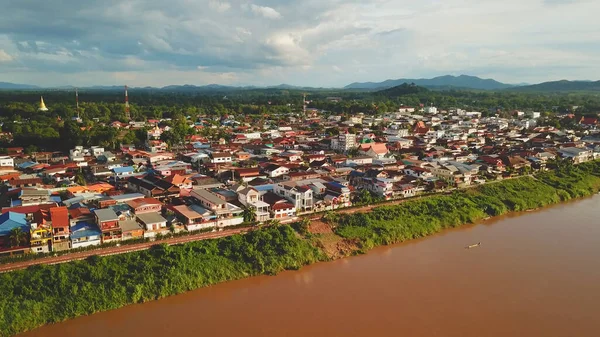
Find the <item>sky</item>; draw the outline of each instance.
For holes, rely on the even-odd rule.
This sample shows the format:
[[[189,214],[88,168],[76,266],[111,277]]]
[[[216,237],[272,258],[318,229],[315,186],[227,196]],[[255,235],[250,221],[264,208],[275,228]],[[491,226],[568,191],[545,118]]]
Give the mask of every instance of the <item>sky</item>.
[[[267,85],[287,84],[320,87],[338,87],[357,82],[404,78],[427,78],[447,74],[456,75],[465,74],[494,79],[507,83],[535,83],[552,80],[600,80],[600,0],[251,0],[0,0],[0,81],[48,86],[74,85],[78,86],[101,85],[157,86],[180,84]]]

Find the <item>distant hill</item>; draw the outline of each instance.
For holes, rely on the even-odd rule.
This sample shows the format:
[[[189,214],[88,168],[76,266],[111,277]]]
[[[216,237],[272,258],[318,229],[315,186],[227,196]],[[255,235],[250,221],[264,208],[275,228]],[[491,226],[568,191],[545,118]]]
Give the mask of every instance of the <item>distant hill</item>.
[[[533,92],[559,92],[582,91],[600,91],[600,81],[575,81],[561,80],[559,81],[554,81],[537,84],[511,88],[510,91]]]
[[[375,92],[379,95],[390,97],[396,97],[405,95],[416,94],[429,91],[429,90],[423,87],[418,86],[413,83],[409,84],[404,82],[403,84],[390,88]]]
[[[381,82],[366,82],[362,83],[356,82],[344,87],[344,89],[369,89],[373,90],[378,89],[384,89],[394,87],[406,83],[413,83],[419,86],[431,88],[438,88],[442,87],[447,88],[461,88],[468,89],[491,90],[505,89],[513,87],[512,85],[499,82],[492,79],[482,79],[478,77],[465,75],[456,76],[446,75],[428,79],[404,79],[388,80]]]
[[[40,87],[34,85],[20,84],[5,82],[0,82],[0,89],[8,89],[12,90],[21,89],[39,89]]]

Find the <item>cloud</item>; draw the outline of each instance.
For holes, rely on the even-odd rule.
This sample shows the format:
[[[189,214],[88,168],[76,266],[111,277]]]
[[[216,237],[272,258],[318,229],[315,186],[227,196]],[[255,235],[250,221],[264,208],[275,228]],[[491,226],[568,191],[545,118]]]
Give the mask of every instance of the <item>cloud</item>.
[[[249,7],[251,11],[255,14],[260,15],[266,18],[271,19],[277,19],[281,18],[281,14],[274,9],[270,7],[264,6],[260,6],[253,4],[252,3]]]
[[[2,49],[0,49],[0,62],[9,62],[13,61],[13,57],[6,52]]]
[[[232,5],[227,2],[214,1],[210,0],[212,1],[209,1],[209,8],[210,8],[217,11],[218,12],[224,12],[230,9]]]
[[[396,0],[306,0],[302,1],[250,0],[105,0],[45,2],[22,0],[5,2],[0,15],[0,73],[14,81],[58,85],[113,84],[126,78],[130,85],[152,85],[188,82],[194,84],[238,81],[242,84],[263,84],[284,83],[319,86],[341,86],[354,81],[374,81],[397,77],[425,77],[459,72],[475,75],[492,75],[498,79],[511,82],[533,82],[558,78],[600,78],[600,65],[594,61],[600,58],[600,23],[594,16],[600,9],[600,2],[590,0],[454,0],[432,1]]]

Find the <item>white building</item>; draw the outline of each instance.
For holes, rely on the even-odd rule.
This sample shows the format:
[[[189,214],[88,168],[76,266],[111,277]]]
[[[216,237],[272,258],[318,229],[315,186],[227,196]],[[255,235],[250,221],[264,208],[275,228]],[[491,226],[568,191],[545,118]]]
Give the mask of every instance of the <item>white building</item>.
[[[438,112],[438,111],[437,107],[434,106],[424,107],[424,113],[429,114],[437,114]]]
[[[356,148],[357,143],[356,142],[356,136],[355,134],[345,133],[341,133],[337,138],[333,138],[331,144],[331,148],[334,150],[345,152],[349,151],[351,149]]]
[[[280,183],[274,186],[274,192],[278,195],[286,199],[295,206],[295,209],[299,211],[307,211],[312,210],[314,205],[313,198],[313,192],[311,188],[304,186],[296,186],[296,184],[292,182],[286,182],[284,183]]]
[[[0,156],[0,166],[5,167],[14,167],[14,159],[8,156]]]

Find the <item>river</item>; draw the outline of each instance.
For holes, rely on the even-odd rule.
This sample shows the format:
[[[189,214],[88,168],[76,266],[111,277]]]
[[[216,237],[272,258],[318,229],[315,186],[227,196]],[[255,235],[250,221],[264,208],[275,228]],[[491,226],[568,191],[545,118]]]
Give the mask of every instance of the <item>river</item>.
[[[83,317],[25,333],[23,337],[84,337],[128,336],[161,337],[233,336],[256,337],[308,336],[411,336],[477,337],[490,336],[596,337],[600,335],[600,230],[600,197],[591,198],[538,211],[502,217],[480,224],[449,231],[417,241],[376,249],[364,255],[316,265],[270,277],[266,276],[231,282],[148,303]],[[483,243],[479,248],[467,249],[463,247],[476,242]]]

